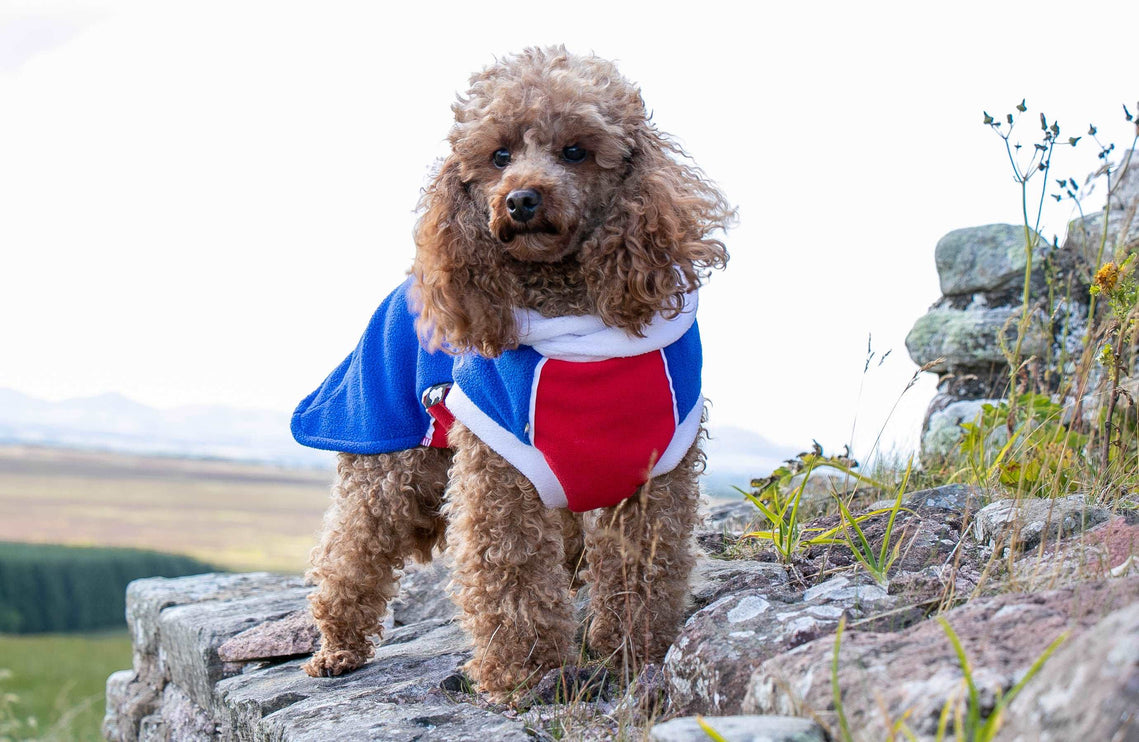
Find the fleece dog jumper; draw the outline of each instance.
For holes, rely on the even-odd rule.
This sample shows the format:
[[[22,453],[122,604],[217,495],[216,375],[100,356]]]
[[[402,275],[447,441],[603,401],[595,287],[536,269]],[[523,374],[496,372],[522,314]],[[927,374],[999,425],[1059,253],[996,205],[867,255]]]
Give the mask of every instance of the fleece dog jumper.
[[[418,446],[446,447],[446,427],[456,418],[531,481],[545,504],[578,512],[614,505],[634,494],[650,477],[667,473],[677,466],[698,435],[703,404],[700,392],[701,348],[695,317],[696,293],[687,295],[684,310],[674,318],[656,317],[638,338],[591,316],[543,317],[529,309],[516,311],[520,346],[491,360],[474,354],[456,356],[423,350],[414,327],[415,315],[408,302],[410,277],[379,306],[357,347],[295,411],[290,425],[296,441],[311,447],[360,454],[390,453]]]

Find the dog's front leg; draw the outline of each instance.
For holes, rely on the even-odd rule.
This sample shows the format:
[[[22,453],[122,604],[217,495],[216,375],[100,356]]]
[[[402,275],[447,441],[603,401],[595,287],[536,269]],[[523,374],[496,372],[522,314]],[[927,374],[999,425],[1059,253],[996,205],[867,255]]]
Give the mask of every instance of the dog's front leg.
[[[562,518],[542,503],[531,482],[458,422],[448,438],[456,453],[445,508],[448,520],[447,545],[454,561],[454,597],[463,613],[462,623],[474,642],[474,656],[466,668],[469,675],[496,700],[504,701],[539,680],[547,670],[562,665],[574,636]]]
[[[680,628],[688,597],[688,578],[695,561],[692,540],[699,504],[698,475],[703,466],[703,456],[697,442],[675,469],[650,481],[636,495],[613,507],[587,512],[585,542],[591,597],[588,642],[592,650],[622,667],[630,675],[635,675],[645,663],[661,661]]]
[[[335,676],[363,665],[375,652],[369,636],[380,633],[380,623],[389,602],[399,591],[399,572],[410,555],[422,563],[431,560],[432,549],[443,541],[444,525],[440,510],[451,452],[436,448],[417,448],[397,453],[368,456],[340,454],[332,504],[326,516],[320,544],[312,552],[312,567],[307,577],[319,586],[308,599],[322,637],[321,648],[303,668],[312,676]]]

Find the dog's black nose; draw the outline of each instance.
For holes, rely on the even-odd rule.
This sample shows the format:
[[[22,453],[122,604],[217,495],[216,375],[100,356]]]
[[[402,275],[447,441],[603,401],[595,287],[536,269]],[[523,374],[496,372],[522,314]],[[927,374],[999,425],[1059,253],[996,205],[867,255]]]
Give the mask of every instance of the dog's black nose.
[[[511,218],[516,221],[524,223],[533,218],[542,200],[540,193],[532,189],[523,189],[510,192],[506,199],[506,207]]]

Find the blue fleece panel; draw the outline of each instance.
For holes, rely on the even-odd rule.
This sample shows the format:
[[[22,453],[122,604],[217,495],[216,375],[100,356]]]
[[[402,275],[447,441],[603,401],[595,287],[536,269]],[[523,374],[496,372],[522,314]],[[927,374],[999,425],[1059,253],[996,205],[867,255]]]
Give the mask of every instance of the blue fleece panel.
[[[356,349],[333,371],[320,387],[301,402],[292,416],[291,429],[297,442],[315,448],[361,454],[387,453],[420,446],[432,420],[421,403],[421,393],[431,386],[452,381],[453,358],[442,352],[429,353],[421,347],[414,326],[414,316],[408,305],[408,293],[412,279],[408,278],[397,290],[387,297],[374,314]]]
[[[702,349],[698,328],[698,323],[694,321],[689,330],[674,343],[663,348],[674,392],[679,416],[682,420],[700,398],[700,384],[702,365]]]
[[[523,345],[494,359],[489,359],[475,355],[466,355],[457,360],[454,370],[455,381],[477,407],[509,431],[522,443],[532,445],[529,428],[530,405],[535,369],[544,356],[529,346]]]

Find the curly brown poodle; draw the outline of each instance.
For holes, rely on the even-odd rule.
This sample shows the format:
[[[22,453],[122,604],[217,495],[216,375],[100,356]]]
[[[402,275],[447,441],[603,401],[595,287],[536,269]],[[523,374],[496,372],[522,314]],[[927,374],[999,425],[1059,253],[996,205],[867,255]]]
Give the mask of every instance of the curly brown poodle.
[[[542,318],[589,318],[635,343],[690,311],[698,287],[729,258],[718,233],[735,217],[721,193],[651,121],[640,93],[609,61],[556,48],[529,48],[478,72],[455,104],[450,153],[423,196],[408,294],[421,351],[463,359],[497,359],[527,346],[526,324]],[[308,577],[319,585],[309,600],[322,636],[321,648],[303,668],[312,676],[338,675],[363,665],[373,654],[372,643],[408,558],[424,563],[444,547],[454,560],[452,592],[475,650],[466,674],[495,700],[510,700],[551,670],[579,656],[570,593],[583,579],[591,585],[586,640],[590,653],[626,669],[662,659],[682,621],[693,560],[691,533],[696,524],[703,457],[699,445],[704,401],[700,397],[693,427],[666,467],[658,465],[670,454],[655,442],[635,481],[620,480],[618,498],[571,500],[568,507],[553,507],[537,481],[456,411],[455,421],[431,408],[440,425],[449,423],[445,442],[382,453],[340,453],[333,499]],[[611,425],[607,422],[570,437],[571,463],[554,466],[579,489],[606,484],[606,458],[592,459],[590,437]],[[592,379],[586,367],[603,372],[610,366],[573,357],[564,375]],[[664,350],[637,357],[663,358]]]

